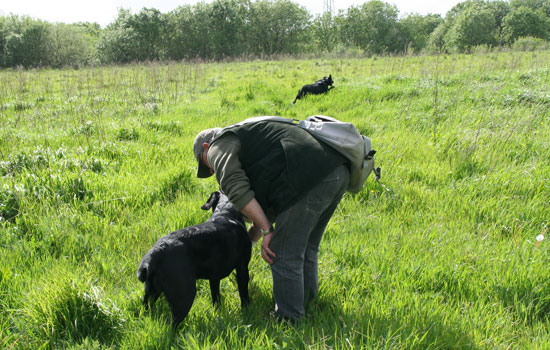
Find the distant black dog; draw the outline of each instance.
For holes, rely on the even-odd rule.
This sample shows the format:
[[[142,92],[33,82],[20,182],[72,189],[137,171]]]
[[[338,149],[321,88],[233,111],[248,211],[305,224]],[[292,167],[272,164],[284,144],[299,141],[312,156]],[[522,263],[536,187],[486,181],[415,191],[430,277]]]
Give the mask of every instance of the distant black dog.
[[[195,298],[197,279],[209,279],[212,303],[220,302],[220,280],[228,276],[232,271],[236,269],[236,276],[242,307],[246,306],[249,302],[248,286],[249,278],[248,266],[251,256],[252,243],[247,233],[242,214],[238,212],[225,195],[215,191],[201,208],[205,210],[212,208],[213,212],[212,216],[204,223],[188,227],[171,233],[159,239],[141,261],[137,274],[138,279],[145,284],[144,303],[147,309],[149,302],[154,303],[163,292],[172,311],[172,324],[175,329],[188,314]]]
[[[304,85],[299,91],[293,103],[294,103],[299,99],[308,94],[321,94],[326,92],[333,88],[333,84],[334,82],[330,74],[327,78],[326,76],[312,84]]]

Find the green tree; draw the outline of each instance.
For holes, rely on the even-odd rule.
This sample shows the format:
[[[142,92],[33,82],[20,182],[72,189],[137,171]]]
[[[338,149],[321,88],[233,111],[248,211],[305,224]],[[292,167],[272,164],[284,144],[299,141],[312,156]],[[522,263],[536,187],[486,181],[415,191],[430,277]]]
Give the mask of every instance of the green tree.
[[[445,40],[448,47],[463,52],[468,52],[473,46],[484,45],[493,46],[497,43],[496,34],[496,20],[493,11],[481,2],[470,2],[466,8],[456,15],[451,26],[445,36]]]
[[[5,65],[5,50],[8,33],[7,25],[7,21],[5,17],[0,17],[0,67],[4,67]]]
[[[210,38],[215,58],[220,58],[240,55],[246,52],[246,37],[245,24],[247,20],[249,4],[247,0],[217,0],[212,3],[209,10],[210,24]]]
[[[316,16],[312,24],[312,28],[313,34],[317,42],[317,48],[321,51],[331,52],[337,44],[338,38],[338,30],[337,23],[331,13],[327,12],[323,14]]]
[[[200,2],[193,6],[187,5],[181,6],[168,14],[167,13],[163,36],[167,43],[166,46],[167,57],[174,60],[180,60],[185,58],[190,59],[198,57],[209,58],[213,56],[213,49],[211,46],[210,9],[210,5]]]
[[[455,23],[458,16],[465,10],[474,4],[479,4],[483,5],[485,4],[484,0],[465,0],[467,1],[460,2],[451,8],[446,14],[444,22],[436,28],[430,37],[429,41],[429,45],[432,50],[439,51],[447,51],[451,48],[448,42],[450,37],[449,32]]]
[[[134,31],[127,24],[128,21],[131,15],[130,11],[126,9],[119,9],[118,15],[114,22],[108,25],[103,31],[99,40],[97,48],[98,57],[102,63],[127,63],[136,60],[135,53],[135,47],[134,43],[136,39]]]
[[[248,51],[249,44],[247,39],[248,31],[247,25],[250,9],[250,4],[248,0],[217,0],[209,4],[202,2],[192,6],[188,5],[180,7],[166,15],[163,37],[166,42],[167,57],[173,59],[194,58],[198,57],[219,59],[225,57],[232,57],[244,54]]]
[[[502,45],[506,43],[506,38],[504,34],[504,18],[510,13],[511,9],[510,3],[508,1],[500,0],[494,0],[486,3],[487,8],[492,12],[495,20],[495,26],[494,37],[498,46]]]
[[[446,41],[445,39],[447,35],[448,29],[449,31],[449,26],[448,22],[443,22],[435,28],[433,32],[429,36],[427,44],[427,48],[429,51],[438,53],[445,52],[447,49]]]
[[[98,54],[102,62],[107,63],[125,63],[133,61],[157,60],[163,57],[163,41],[161,35],[163,31],[164,18],[158,10],[144,8],[137,15],[132,15],[128,9],[120,9],[116,21],[106,27],[103,32],[98,44]]]
[[[69,25],[61,23],[57,23],[52,26],[50,34],[50,42],[51,56],[49,59],[50,65],[54,67],[75,66],[87,65],[91,63],[95,54],[94,42],[83,27],[76,25]]]
[[[425,16],[417,14],[412,14],[400,20],[399,23],[401,26],[404,37],[410,48],[415,52],[419,52],[425,49],[428,45],[430,36],[438,26],[444,22],[443,18],[439,15],[433,14],[429,14]]]
[[[51,51],[50,44],[50,40],[51,24],[38,20],[32,19],[29,17],[9,16],[4,23],[4,47],[3,51],[4,61],[4,65],[10,67],[20,65],[27,67],[47,66],[50,62],[50,55]]]
[[[345,46],[360,47],[363,40],[364,35],[363,34],[365,30],[363,29],[364,25],[360,8],[352,6],[347,9],[345,13],[344,13],[336,19],[340,24],[340,40]]]
[[[402,41],[398,40],[400,37],[399,29],[397,23],[398,11],[396,6],[377,0],[373,0],[365,3],[359,7],[352,7],[347,10],[346,17],[341,30],[341,40],[345,43],[351,44],[360,48],[369,53],[378,53],[402,51],[404,49]]]
[[[123,25],[131,30],[133,39],[133,50],[135,59],[140,61],[149,60],[157,60],[161,58],[162,54],[162,40],[161,35],[163,23],[163,19],[162,14],[158,10],[151,8],[143,8],[139,13],[127,17],[127,19]]]
[[[503,28],[504,34],[509,43],[513,43],[517,39],[521,37],[533,37],[547,39],[549,31],[548,29],[549,21],[541,9],[535,10],[531,8],[523,6],[516,8],[505,17],[503,21]]]
[[[94,22],[77,22],[79,23],[74,23],[73,26],[77,27],[82,29],[85,34],[89,36],[92,40],[96,40],[100,37],[102,30],[99,24]]]
[[[516,9],[522,7],[526,7],[531,9],[535,11],[540,10],[544,13],[546,17],[550,17],[550,0],[511,0],[511,5],[513,9]]]
[[[251,49],[254,54],[267,55],[286,53],[292,54],[302,51],[305,45],[309,24],[310,16],[306,9],[289,0],[259,0],[251,4],[250,13],[250,23],[249,40]]]
[[[503,33],[503,21],[505,17],[510,12],[511,7],[508,1],[504,0],[468,0],[457,4],[452,9],[448,11],[443,22],[433,31],[428,41],[428,45],[432,50],[439,51],[443,50],[468,51],[473,47],[479,45],[486,45],[491,47],[504,44],[505,40]]]

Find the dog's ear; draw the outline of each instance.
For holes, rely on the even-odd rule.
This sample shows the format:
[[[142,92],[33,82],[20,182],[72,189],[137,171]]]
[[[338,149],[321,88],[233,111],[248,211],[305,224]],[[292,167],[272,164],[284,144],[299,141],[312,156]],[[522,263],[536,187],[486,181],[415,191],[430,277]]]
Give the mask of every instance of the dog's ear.
[[[216,191],[212,193],[206,203],[201,206],[201,209],[206,210],[213,208],[214,211],[216,207],[220,197],[220,192],[218,191]]]

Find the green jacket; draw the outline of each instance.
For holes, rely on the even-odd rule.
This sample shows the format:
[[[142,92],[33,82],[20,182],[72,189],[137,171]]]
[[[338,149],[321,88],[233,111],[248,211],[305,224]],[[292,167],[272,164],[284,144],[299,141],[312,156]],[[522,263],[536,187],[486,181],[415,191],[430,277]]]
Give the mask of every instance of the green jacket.
[[[224,128],[212,141],[208,155],[208,160],[215,172],[220,187],[240,211],[254,196],[270,219],[287,208],[318,183],[336,167],[346,162],[345,158],[332,148],[317,140],[306,131],[296,125],[270,121],[258,121]]]

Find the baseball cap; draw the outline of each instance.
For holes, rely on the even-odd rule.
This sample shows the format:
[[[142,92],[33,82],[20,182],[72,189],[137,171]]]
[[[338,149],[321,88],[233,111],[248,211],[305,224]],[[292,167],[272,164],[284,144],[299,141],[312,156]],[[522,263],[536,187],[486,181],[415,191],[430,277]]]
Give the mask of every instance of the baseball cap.
[[[208,129],[202,131],[198,133],[194,140],[193,147],[194,154],[196,159],[198,163],[197,176],[199,178],[206,178],[212,175],[209,168],[205,165],[201,159],[201,155],[203,151],[203,143],[210,143],[214,137],[218,132],[222,130],[222,128],[212,128]]]

